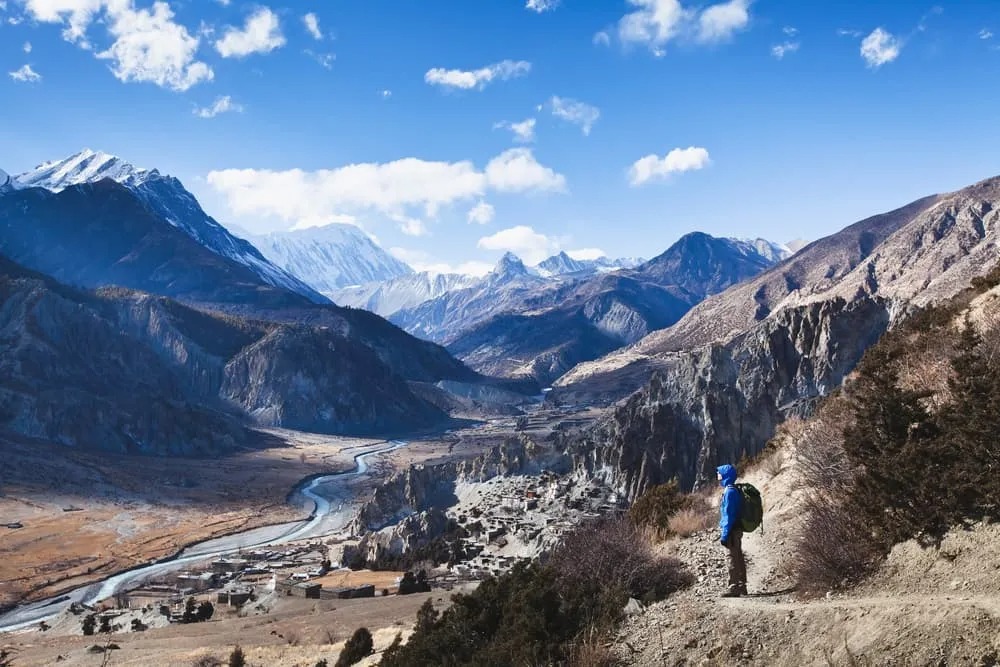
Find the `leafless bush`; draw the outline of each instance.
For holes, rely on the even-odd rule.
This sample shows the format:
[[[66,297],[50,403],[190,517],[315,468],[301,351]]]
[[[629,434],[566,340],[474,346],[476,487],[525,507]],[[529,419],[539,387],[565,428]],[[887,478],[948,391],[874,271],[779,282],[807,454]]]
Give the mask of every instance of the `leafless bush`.
[[[679,560],[654,554],[652,541],[626,519],[617,518],[603,520],[594,525],[584,526],[569,534],[560,546],[553,552],[550,562],[560,579],[572,590],[618,591],[625,596],[651,601],[661,599],[691,583],[692,578]]]
[[[605,636],[593,629],[584,633],[569,649],[566,663],[568,667],[613,667],[620,664],[604,641]]]
[[[858,513],[850,510],[845,503],[814,495],[806,501],[802,528],[796,539],[795,549],[792,559],[792,566],[796,574],[798,589],[807,594],[818,594],[855,583],[861,579],[881,557],[878,547],[874,543],[871,533]]]
[[[795,444],[795,457],[801,482],[806,487],[815,493],[829,494],[835,497],[844,497],[849,489],[854,475],[854,467],[844,450],[844,428],[852,418],[849,407],[841,397],[828,399],[818,414],[805,425]]]
[[[192,663],[192,667],[222,667],[224,664],[223,660],[211,655],[207,655],[199,658]]]

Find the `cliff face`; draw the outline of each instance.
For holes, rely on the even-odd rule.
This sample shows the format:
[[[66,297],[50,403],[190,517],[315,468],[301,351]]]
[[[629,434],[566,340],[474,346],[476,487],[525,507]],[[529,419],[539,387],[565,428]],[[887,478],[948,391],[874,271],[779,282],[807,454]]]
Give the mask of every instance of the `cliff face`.
[[[887,303],[872,299],[848,303],[842,300],[818,303],[787,311],[725,345],[712,345],[672,355],[644,389],[634,394],[584,438],[569,447],[578,474],[595,477],[623,493],[631,502],[647,489],[677,476],[685,488],[714,477],[714,468],[719,462],[736,461],[760,451],[781,421],[792,415],[807,415],[815,400],[839,386],[867,349],[884,333],[891,320]]]

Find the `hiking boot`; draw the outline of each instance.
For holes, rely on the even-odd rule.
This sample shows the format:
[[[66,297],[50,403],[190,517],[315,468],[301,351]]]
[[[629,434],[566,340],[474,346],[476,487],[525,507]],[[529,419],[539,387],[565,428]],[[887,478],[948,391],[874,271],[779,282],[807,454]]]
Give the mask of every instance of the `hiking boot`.
[[[746,593],[744,588],[742,592],[740,586],[730,586],[727,591],[723,593],[721,597],[726,598],[737,598]]]

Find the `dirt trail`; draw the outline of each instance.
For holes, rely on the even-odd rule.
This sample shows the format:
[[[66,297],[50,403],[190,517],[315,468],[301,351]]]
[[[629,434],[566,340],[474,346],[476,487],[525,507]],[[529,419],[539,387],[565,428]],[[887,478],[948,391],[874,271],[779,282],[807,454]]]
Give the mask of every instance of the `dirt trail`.
[[[1000,525],[979,524],[970,529],[952,531],[938,548],[924,548],[912,541],[897,546],[874,578],[859,589],[814,600],[799,599],[786,572],[802,489],[797,489],[787,460],[779,471],[776,463],[769,474],[757,472],[747,478],[761,489],[765,502],[765,532],[747,535],[743,543],[748,557],[748,598],[721,599],[727,579],[727,554],[718,542],[716,529],[664,544],[662,549],[683,561],[698,578],[692,587],[627,619],[614,642],[617,655],[629,665],[788,665],[972,665],[986,667],[1000,665]]]

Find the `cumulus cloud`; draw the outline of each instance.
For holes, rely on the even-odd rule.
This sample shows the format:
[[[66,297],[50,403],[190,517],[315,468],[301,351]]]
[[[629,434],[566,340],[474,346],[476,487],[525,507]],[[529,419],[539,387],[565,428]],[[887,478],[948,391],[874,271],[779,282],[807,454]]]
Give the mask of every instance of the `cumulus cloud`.
[[[484,201],[479,201],[473,208],[468,211],[467,218],[468,222],[483,225],[488,224],[495,218],[495,207]]]
[[[28,83],[35,83],[42,80],[42,76],[35,71],[33,69],[29,63],[16,70],[9,72],[9,75],[14,81]]]
[[[323,40],[323,34],[319,26],[319,19],[315,13],[308,13],[303,16],[303,22],[310,35],[316,40]]]
[[[477,246],[482,249],[512,252],[529,264],[536,264],[558,252],[559,244],[549,237],[536,231],[529,226],[519,225],[479,239]]]
[[[737,32],[746,28],[750,21],[749,8],[752,0],[730,0],[704,7],[686,6],[679,0],[627,0],[635,9],[624,16],[618,22],[617,35],[622,43],[647,46],[656,56],[662,56],[666,45],[673,41],[682,40],[705,44],[717,43],[729,39]]]
[[[538,163],[528,148],[509,149],[494,158],[481,171],[470,161],[446,162],[407,158],[385,163],[369,163],[353,164],[333,169],[308,172],[298,169],[282,171],[247,169],[232,169],[209,172],[207,179],[209,185],[224,197],[231,211],[238,216],[270,217],[298,224],[327,220],[334,216],[372,210],[399,222],[412,217],[414,212],[433,218],[441,208],[458,202],[482,198],[488,191],[518,193],[537,191],[560,191],[565,189],[565,177]],[[410,231],[418,228],[410,222]]]
[[[487,165],[485,171],[486,181],[491,188],[501,192],[519,192],[538,191],[561,192],[565,190],[566,182],[564,176],[537,162],[530,148],[514,148],[506,151],[491,160]]]
[[[195,59],[200,43],[200,37],[189,32],[187,28],[174,21],[174,13],[166,2],[158,0],[148,9],[136,9],[133,0],[26,0],[25,8],[31,18],[40,22],[64,24],[63,37],[87,50],[95,50],[87,36],[87,30],[100,15],[101,21],[114,41],[108,49],[95,53],[96,57],[111,61],[111,70],[115,77],[124,82],[145,82],[176,91],[184,91],[199,83],[211,80],[215,74],[208,65]]]
[[[558,118],[579,126],[584,135],[588,135],[600,116],[600,111],[597,107],[569,98],[563,98],[554,95],[549,101],[549,106],[553,115]]]
[[[505,129],[510,131],[514,136],[514,140],[523,143],[530,143],[534,141],[536,120],[535,118],[529,118],[520,122],[501,121],[495,124],[493,129]]]
[[[245,110],[242,105],[233,101],[231,96],[219,96],[210,106],[195,109],[194,114],[201,118],[210,119],[224,113],[241,113]]]
[[[446,88],[466,89],[481,88],[496,80],[503,81],[527,75],[530,71],[532,65],[526,61],[519,61],[506,60],[474,70],[465,70],[434,68],[427,71],[424,78],[426,83]]]
[[[779,60],[784,58],[785,55],[798,51],[800,44],[797,42],[784,42],[784,43],[772,46],[771,51],[772,55]]]
[[[539,13],[555,10],[559,5],[561,0],[527,0],[525,7],[529,10]]]
[[[215,43],[216,50],[225,58],[241,58],[253,54],[264,54],[286,45],[286,40],[281,30],[280,23],[277,15],[268,8],[262,7],[249,16],[243,28],[228,27],[222,38]]]
[[[902,48],[902,41],[880,27],[867,36],[861,43],[860,53],[869,68],[877,68],[893,61],[899,56]]]
[[[690,147],[685,149],[675,148],[661,158],[654,154],[648,155],[636,161],[629,170],[629,179],[632,186],[640,186],[652,180],[666,178],[674,174],[703,169],[710,164],[710,158],[707,150],[700,147]]]

